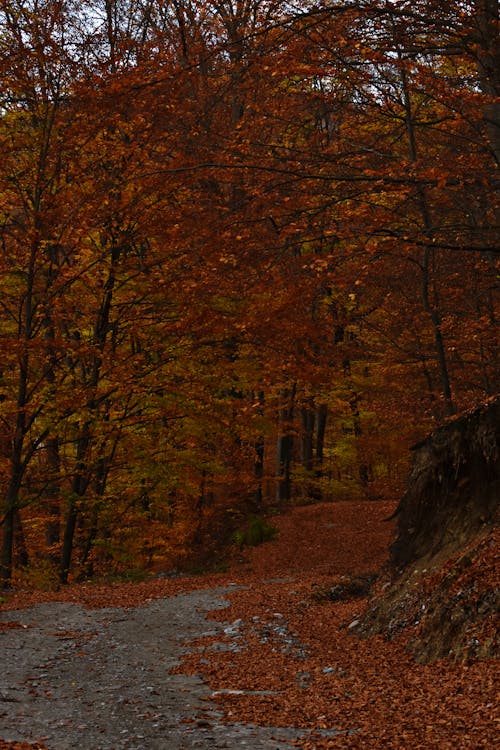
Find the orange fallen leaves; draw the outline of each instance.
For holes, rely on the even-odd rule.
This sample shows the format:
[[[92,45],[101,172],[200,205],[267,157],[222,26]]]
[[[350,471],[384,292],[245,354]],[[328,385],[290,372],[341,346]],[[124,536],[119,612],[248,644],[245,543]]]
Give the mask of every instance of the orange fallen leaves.
[[[391,527],[382,521],[392,512],[391,504],[341,503],[296,509],[289,515],[278,519],[279,539],[250,551],[248,562],[254,576],[246,578],[247,588],[231,593],[232,608],[215,614],[218,619],[244,621],[241,630],[246,647],[240,652],[214,652],[209,648],[188,658],[184,668],[203,673],[215,691],[225,688],[246,691],[264,690],[274,694],[221,692],[216,695],[228,718],[268,725],[305,727],[316,732],[314,737],[296,743],[305,750],[329,748],[454,748],[477,748],[494,746],[497,665],[483,661],[453,666],[444,661],[429,665],[417,665],[406,650],[404,640],[388,643],[380,635],[362,641],[346,627],[362,612],[365,602],[357,599],[332,603],[318,601],[313,595],[317,588],[329,586],[340,576],[376,571],[385,560]],[[304,651],[283,654],[279,637],[262,642],[255,628],[255,617],[267,625],[277,613]],[[268,581],[271,575],[281,580]]]
[[[348,576],[378,571],[386,559],[392,524],[384,522],[395,507],[392,503],[348,502],[299,507],[273,521],[280,531],[275,540],[245,551],[245,559],[234,563],[229,573],[176,579],[157,579],[139,584],[72,586],[51,595],[47,592],[16,594],[4,608],[25,606],[41,599],[53,598],[82,602],[88,606],[136,606],[151,599],[193,589],[239,583],[227,596],[231,607],[212,613],[212,618],[237,624],[237,639],[230,634],[197,640],[197,651],[187,656],[180,670],[201,673],[211,686],[227,720],[275,726],[293,726],[308,729],[308,736],[296,743],[305,750],[336,748],[469,750],[495,746],[497,713],[498,665],[490,661],[478,660],[456,665],[441,661],[428,665],[417,665],[405,648],[403,637],[387,643],[380,635],[361,640],[347,626],[361,614],[366,600],[355,598],[333,602],[322,600],[314,593]],[[237,644],[242,650],[212,650],[213,641]]]

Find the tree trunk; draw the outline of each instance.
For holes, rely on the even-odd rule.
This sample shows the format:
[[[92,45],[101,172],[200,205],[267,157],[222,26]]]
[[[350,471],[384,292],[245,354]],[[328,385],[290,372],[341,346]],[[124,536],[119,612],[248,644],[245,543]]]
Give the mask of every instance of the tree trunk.
[[[318,502],[322,500],[322,495],[321,480],[323,476],[324,449],[328,412],[328,408],[326,404],[320,404],[316,409],[315,419],[316,441],[315,451],[314,472],[316,481],[312,490],[312,498]]]
[[[279,414],[280,430],[281,434],[278,436],[277,447],[277,476],[276,499],[279,504],[288,501],[291,496],[291,468],[293,447],[294,441],[292,427],[294,412],[296,389],[296,383],[294,383],[291,389],[287,389],[283,390],[281,395],[283,404]]]
[[[301,411],[302,423],[302,431],[301,450],[302,466],[306,472],[312,472],[313,468],[314,454],[314,438],[315,418],[316,414],[312,398],[307,406],[302,407]]]
[[[10,588],[12,575],[12,568],[14,541],[14,507],[12,504],[12,498],[7,495],[7,508],[3,522],[3,541],[1,559],[1,580],[2,588]]]
[[[259,512],[262,508],[263,500],[263,496],[262,481],[264,473],[264,459],[265,445],[263,437],[259,437],[256,442],[254,447],[255,451],[254,471],[256,482],[256,487],[253,494],[253,500],[252,504],[255,512]]]
[[[14,516],[14,546],[16,554],[15,557],[17,565],[22,568],[26,568],[29,564],[29,555],[28,553],[22,520],[18,508],[16,508]]]
[[[28,358],[26,354],[21,363],[19,378],[18,408],[16,429],[12,445],[10,465],[10,477],[5,502],[4,526],[0,576],[2,585],[5,589],[10,586],[12,575],[15,528],[15,517],[18,510],[20,488],[27,461],[23,461],[24,444],[27,427],[24,407],[26,402]]]
[[[84,495],[90,480],[87,467],[87,455],[90,442],[89,429],[87,425],[83,430],[83,436],[79,438],[77,446],[76,465],[67,512],[61,553],[60,570],[60,582],[65,585],[68,581],[74,542],[74,538],[78,513],[78,502]]]
[[[301,456],[302,466],[305,475],[302,488],[302,492],[304,499],[312,498],[314,489],[313,484],[314,454],[314,437],[316,410],[313,399],[311,397],[306,405],[302,407],[301,412],[302,427],[301,444]]]
[[[60,572],[60,582],[67,585],[71,561],[75,531],[78,514],[77,501],[77,497],[72,495],[70,499],[66,519],[61,553]]]
[[[497,99],[500,95],[500,43],[499,20],[499,5],[498,0],[478,0],[477,4],[478,20],[477,59],[480,86],[483,93],[497,100],[486,105],[484,111],[485,130],[489,140],[493,156],[496,162],[500,167],[500,104]]]
[[[430,291],[431,283],[431,273],[434,260],[434,249],[430,243],[424,247],[421,268],[421,276],[422,300],[423,308],[429,316],[433,333],[435,354],[441,381],[441,390],[445,405],[446,414],[450,415],[455,412],[455,406],[453,400],[444,342],[441,327],[441,318],[435,288],[432,296]],[[417,162],[417,146],[410,94],[407,78],[404,68],[402,66],[401,73],[409,154],[411,162]],[[419,187],[417,191],[417,199],[419,206],[426,237],[431,241],[432,229],[432,223],[426,198],[423,188]],[[399,60],[401,61],[401,54],[398,50]]]
[[[60,470],[59,439],[54,437],[46,440],[45,444],[46,466],[49,473],[47,484],[44,495],[46,500],[48,513],[48,518],[46,530],[46,543],[49,548],[59,543],[60,539],[60,498],[59,475]],[[49,558],[54,559],[54,553],[49,551]]]

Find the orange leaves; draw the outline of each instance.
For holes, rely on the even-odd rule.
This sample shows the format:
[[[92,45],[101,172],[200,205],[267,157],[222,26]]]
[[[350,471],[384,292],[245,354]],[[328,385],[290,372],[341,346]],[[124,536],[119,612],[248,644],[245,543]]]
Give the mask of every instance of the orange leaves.
[[[135,606],[184,590],[233,584],[230,608],[216,611],[213,617],[227,624],[225,634],[198,640],[177,671],[202,673],[214,692],[211,698],[219,704],[227,721],[249,722],[267,726],[290,726],[305,729],[304,736],[296,745],[307,750],[382,748],[461,748],[469,750],[494,746],[496,735],[496,664],[481,660],[454,666],[442,661],[426,666],[415,664],[399,638],[389,643],[379,636],[361,640],[347,627],[358,617],[365,604],[363,599],[349,598],[334,602],[318,595],[360,571],[376,571],[385,560],[391,527],[382,520],[392,511],[393,504],[361,502],[323,504],[297,508],[286,515],[272,519],[281,529],[276,539],[246,551],[242,562],[240,549],[229,573],[214,576],[156,579],[137,584],[107,586],[87,585],[72,586],[55,593],[13,593],[3,610],[53,598],[78,601],[94,607]],[[213,641],[238,648],[213,649]]]
[[[370,502],[303,507],[277,520],[281,530],[277,540],[250,551],[248,561],[254,573],[253,585],[248,588],[248,572],[244,578],[246,589],[231,594],[232,608],[219,613],[216,618],[239,623],[239,650],[215,653],[206,641],[204,650],[187,658],[186,669],[204,672],[224,709],[228,721],[246,721],[266,725],[306,727],[313,732],[296,745],[317,750],[337,747],[354,748],[451,747],[487,747],[495,731],[493,711],[494,681],[486,663],[477,662],[465,667],[451,667],[442,662],[426,667],[416,665],[398,642],[387,643],[379,636],[362,642],[346,628],[362,610],[364,601],[354,600],[332,604],[315,602],[313,585],[329,585],[337,576],[361,569],[358,551],[366,545],[368,569],[375,569],[382,562],[388,527],[382,522],[383,512],[390,511]],[[283,624],[303,650],[299,658],[286,651],[285,642],[280,640]],[[369,556],[380,545],[381,555]],[[313,550],[319,548],[323,554],[313,557]],[[298,562],[291,564],[291,549]],[[271,691],[271,695],[259,695],[259,691]],[[346,548],[338,546],[345,539]]]
[[[259,3],[247,3],[245,12],[230,21],[223,7],[199,4],[179,16],[155,7],[150,25],[133,3],[104,42],[96,29],[87,29],[78,58],[73,47],[54,52],[83,31],[73,17],[58,16],[53,25],[41,22],[52,7],[18,17],[29,36],[38,32],[41,68],[12,65],[23,53],[5,16],[0,69],[18,99],[6,100],[0,136],[4,159],[1,183],[3,259],[1,329],[3,337],[2,414],[12,425],[16,415],[36,417],[24,447],[46,428],[61,440],[63,460],[58,485],[62,498],[77,471],[76,448],[80,428],[91,423],[86,479],[89,503],[79,500],[89,548],[106,539],[115,507],[145,539],[149,531],[139,503],[146,477],[155,501],[175,495],[178,534],[187,540],[184,512],[196,502],[202,472],[208,472],[212,506],[223,508],[232,492],[244,503],[257,482],[266,502],[274,501],[275,443],[281,439],[276,396],[285,383],[297,382],[298,410],[308,398],[336,412],[327,429],[323,466],[296,466],[303,441],[312,440],[297,410],[288,421],[295,443],[292,471],[299,493],[311,492],[317,472],[316,490],[336,495],[348,486],[374,496],[398,485],[405,446],[442,413],[444,368],[458,407],[497,387],[496,304],[492,292],[495,269],[465,249],[493,245],[496,204],[490,182],[495,178],[485,113],[492,96],[478,85],[474,59],[453,24],[474,26],[473,17],[459,19],[457,4],[419,2],[417,13],[393,4],[289,14],[287,4],[276,3],[268,17]],[[28,357],[27,402],[16,407],[22,356]],[[62,90],[48,92],[46,70],[61,70]],[[263,452],[262,478],[253,476],[255,445]],[[263,393],[261,410],[252,407],[255,393]],[[351,403],[361,403],[361,415],[356,423]],[[101,492],[95,528],[96,483]]]
[[[31,743],[25,742],[11,741],[13,742],[5,741],[0,739],[0,750],[49,750],[45,744],[37,742]]]

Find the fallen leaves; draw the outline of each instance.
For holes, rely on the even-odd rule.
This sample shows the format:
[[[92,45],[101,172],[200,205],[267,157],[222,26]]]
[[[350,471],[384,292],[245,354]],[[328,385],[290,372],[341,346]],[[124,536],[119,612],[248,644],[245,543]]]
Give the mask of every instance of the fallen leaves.
[[[2,631],[12,629],[17,629],[25,628],[29,627],[18,622],[12,621],[6,621],[4,622],[0,622],[0,631]]]
[[[342,579],[348,581],[378,569],[386,557],[391,527],[383,522],[392,508],[370,503],[341,503],[296,509],[289,515],[276,520],[280,533],[277,540],[248,552],[246,588],[230,593],[232,608],[216,613],[216,618],[242,623],[239,628],[238,650],[213,650],[210,638],[202,651],[188,656],[183,669],[203,673],[215,692],[215,697],[229,719],[270,725],[303,727],[313,731],[313,737],[296,743],[305,750],[329,748],[479,748],[495,744],[495,685],[498,672],[495,664],[479,660],[467,665],[451,665],[443,660],[427,666],[415,664],[402,637],[389,643],[378,635],[362,641],[347,628],[362,612],[367,602],[355,597],[331,601],[316,594]],[[271,626],[276,612],[293,640],[293,645]]]
[[[305,750],[324,750],[331,748],[410,750],[437,748],[441,750],[469,750],[494,746],[496,737],[498,664],[480,659],[454,665],[442,660],[429,665],[416,664],[407,650],[403,635],[389,642],[379,635],[362,640],[348,628],[366,607],[366,600],[352,594],[346,582],[366,578],[381,568],[387,556],[392,525],[383,521],[392,513],[394,503],[346,502],[299,507],[272,520],[280,531],[274,540],[247,550],[241,561],[241,551],[228,574],[153,580],[141,583],[106,586],[79,585],[53,593],[52,598],[83,602],[89,607],[114,606],[131,607],[185,590],[235,584],[227,595],[231,607],[213,612],[213,618],[227,623],[224,634],[198,640],[179,670],[200,673],[212,688],[213,696],[228,721],[251,722],[259,725],[303,727],[309,734],[296,743]],[[49,593],[17,592],[3,608],[15,608],[49,598]],[[317,595],[343,583],[345,593],[335,601]]]

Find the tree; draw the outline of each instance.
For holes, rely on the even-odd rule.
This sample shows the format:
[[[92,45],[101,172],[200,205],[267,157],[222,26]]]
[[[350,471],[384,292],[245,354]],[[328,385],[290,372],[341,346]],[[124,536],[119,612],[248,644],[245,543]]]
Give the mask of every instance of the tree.
[[[20,494],[28,468],[34,457],[49,446],[56,452],[57,418],[50,424],[46,419],[52,397],[61,381],[58,370],[62,355],[55,333],[54,317],[58,314],[55,280],[61,259],[60,249],[67,233],[58,222],[59,201],[64,192],[63,168],[65,149],[61,113],[63,109],[71,67],[64,41],[63,20],[58,3],[40,3],[37,13],[26,3],[6,3],[2,9],[2,40],[1,73],[3,84],[2,116],[1,123],[3,160],[1,198],[3,261],[2,338],[3,348],[2,387],[2,423],[11,445],[6,483],[3,523],[2,581],[8,584],[11,573],[15,522],[19,524]]]
[[[4,581],[11,577],[15,527],[32,557],[49,556],[63,582],[103,567],[150,564],[214,547],[240,515],[280,501],[389,493],[398,484],[406,445],[434,423],[498,389],[496,271],[498,210],[496,128],[495,3],[387,2],[305,4],[299,11],[284,2],[238,1],[161,3],[91,0],[85,3],[3,3],[1,70],[4,94],[0,127],[4,160],[0,176],[2,236],[2,415],[6,438],[2,452]]]

